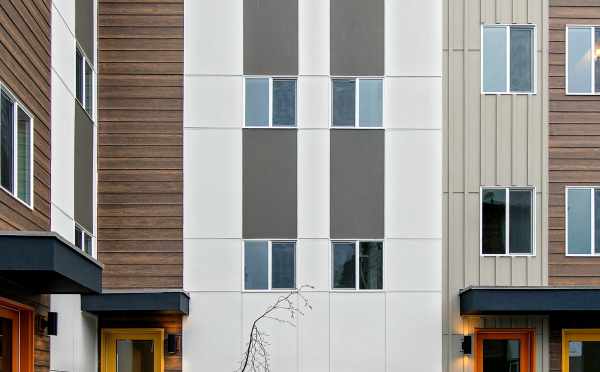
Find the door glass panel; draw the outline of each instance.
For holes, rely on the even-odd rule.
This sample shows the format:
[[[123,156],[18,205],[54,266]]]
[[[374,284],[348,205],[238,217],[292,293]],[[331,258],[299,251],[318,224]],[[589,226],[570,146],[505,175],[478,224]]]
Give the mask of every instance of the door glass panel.
[[[155,372],[154,367],[154,343],[150,340],[117,340],[117,357],[116,355],[117,372]]]
[[[569,372],[595,372],[600,371],[600,341],[569,341]]]
[[[520,340],[497,340],[487,339],[483,341],[483,372],[520,372]]]
[[[0,372],[11,372],[12,366],[12,320],[4,318],[0,318]]]

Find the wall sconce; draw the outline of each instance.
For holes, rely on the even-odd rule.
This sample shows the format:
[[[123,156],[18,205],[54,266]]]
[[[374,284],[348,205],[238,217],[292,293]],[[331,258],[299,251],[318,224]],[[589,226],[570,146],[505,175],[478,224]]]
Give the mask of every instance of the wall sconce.
[[[471,355],[472,353],[472,336],[464,336],[463,340],[461,344],[462,348],[462,353],[466,355]]]
[[[175,354],[178,352],[179,348],[179,342],[180,336],[175,334],[168,334],[167,337],[167,345],[166,349],[168,354]]]
[[[58,314],[55,312],[48,312],[47,318],[45,319],[41,316],[36,319],[38,319],[37,323],[38,329],[42,334],[45,330],[48,336],[57,336]]]

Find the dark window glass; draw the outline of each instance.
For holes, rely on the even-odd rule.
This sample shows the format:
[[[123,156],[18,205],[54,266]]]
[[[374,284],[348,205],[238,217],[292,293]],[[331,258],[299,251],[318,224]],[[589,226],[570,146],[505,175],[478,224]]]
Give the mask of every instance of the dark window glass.
[[[82,234],[82,230],[77,226],[75,226],[75,246],[80,249],[83,249]]]
[[[275,79],[273,82],[273,115],[272,120],[273,126],[294,127],[296,124],[296,80],[287,80]]]
[[[532,190],[510,190],[510,204],[509,209],[510,226],[509,230],[510,240],[509,253],[526,254],[532,253]]]
[[[117,370],[116,372],[159,372],[154,370],[154,343],[150,340],[117,340],[116,350]]]
[[[252,290],[268,289],[268,241],[246,241],[245,244],[244,267],[245,285],[245,289]]]
[[[482,254],[506,254],[506,194],[504,189],[483,189],[482,202]]]
[[[355,249],[355,245],[352,241],[348,243],[333,243],[333,289],[356,289],[356,272]]]
[[[596,372],[600,371],[600,341],[569,341],[569,372]]]
[[[0,372],[12,372],[12,353],[12,333],[13,327],[12,320],[0,317]]]
[[[31,202],[31,119],[24,111],[19,108],[18,110],[17,133],[17,185],[18,197],[24,202],[28,204]]]
[[[529,92],[533,91],[533,29],[529,28],[512,27],[510,31],[510,37],[511,41],[510,46],[510,79],[511,91],[516,92]]]
[[[92,238],[89,234],[85,233],[84,236],[84,250],[86,254],[91,255],[92,255]]]
[[[90,65],[86,61],[85,66],[85,108],[88,113],[92,116],[93,104],[93,73]]]
[[[83,78],[83,57],[80,51],[76,49],[76,97],[79,102],[83,105],[83,91],[84,87]]]
[[[272,242],[272,289],[286,289],[295,288],[295,244],[292,242]]]
[[[1,108],[0,121],[0,175],[1,185],[6,189],[13,192],[14,180],[14,167],[14,127],[13,123],[14,117],[14,103],[3,91],[1,95],[0,110]]]
[[[359,245],[360,256],[359,267],[359,277],[360,289],[383,289],[383,242],[360,242]]]
[[[355,127],[355,93],[356,85],[355,80],[349,80],[335,79],[333,82],[333,126],[346,127]]]
[[[485,339],[483,342],[483,371],[488,372],[520,372],[520,344],[519,340],[497,340]]]

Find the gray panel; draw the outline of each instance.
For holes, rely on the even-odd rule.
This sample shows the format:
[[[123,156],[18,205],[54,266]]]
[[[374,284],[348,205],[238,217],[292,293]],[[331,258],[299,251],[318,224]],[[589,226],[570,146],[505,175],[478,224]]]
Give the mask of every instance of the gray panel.
[[[298,75],[298,0],[244,0],[244,73],[248,75]]]
[[[93,64],[94,58],[94,13],[93,8],[94,0],[75,0],[76,8],[76,15],[75,28],[76,38],[87,56]]]
[[[297,237],[297,129],[243,129],[243,238],[274,238],[293,239]]]
[[[76,222],[89,231],[93,233],[93,151],[94,147],[93,134],[93,123],[87,114],[78,103],[75,103],[76,112],[75,121],[75,156],[74,161],[75,167],[74,171],[75,183],[75,197],[74,201]]]
[[[330,31],[331,53],[331,74],[339,76],[358,76],[371,75],[380,76],[384,74],[384,0],[331,0],[331,27]]]
[[[331,168],[331,187],[330,191],[331,209],[331,238],[335,239],[358,238],[384,238],[384,207],[385,139],[383,130],[340,129],[331,131],[331,144],[330,148]]]

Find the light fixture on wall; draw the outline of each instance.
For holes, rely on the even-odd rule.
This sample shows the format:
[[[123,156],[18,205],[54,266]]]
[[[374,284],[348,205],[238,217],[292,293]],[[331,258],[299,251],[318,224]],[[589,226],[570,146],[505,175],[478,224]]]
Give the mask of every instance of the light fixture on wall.
[[[179,347],[178,342],[180,338],[180,336],[175,334],[168,334],[167,336],[167,340],[166,344],[167,344],[166,350],[168,354],[176,354],[178,351]]]
[[[42,316],[37,317],[37,326],[40,333],[45,333],[49,336],[57,336],[58,314],[55,312],[48,312],[47,318],[40,317]]]
[[[472,353],[472,336],[468,335],[467,335],[463,337],[463,340],[461,344],[462,350],[461,350],[463,354],[467,355],[471,355]]]

